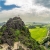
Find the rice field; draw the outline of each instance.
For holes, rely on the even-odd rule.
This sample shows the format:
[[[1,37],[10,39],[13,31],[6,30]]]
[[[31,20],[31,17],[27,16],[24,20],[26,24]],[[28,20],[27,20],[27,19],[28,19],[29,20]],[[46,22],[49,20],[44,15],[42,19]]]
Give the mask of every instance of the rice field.
[[[42,42],[45,37],[46,37],[47,33],[48,32],[46,27],[42,27],[44,28],[40,28],[30,29],[29,30],[31,34],[31,37],[35,39],[36,41],[41,42]]]

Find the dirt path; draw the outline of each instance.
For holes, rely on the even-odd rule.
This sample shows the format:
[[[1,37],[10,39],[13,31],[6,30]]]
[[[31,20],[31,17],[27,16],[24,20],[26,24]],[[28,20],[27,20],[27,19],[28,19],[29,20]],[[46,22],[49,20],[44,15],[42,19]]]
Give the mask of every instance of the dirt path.
[[[23,47],[21,48],[25,48],[23,49],[27,50],[27,47],[22,44],[19,42],[15,42],[13,47],[10,48],[13,50],[18,49],[20,45],[21,46]],[[8,50],[6,49],[10,46],[7,44],[2,44],[4,45],[0,45],[0,46],[4,47],[1,49],[0,50]]]
[[[9,45],[8,46],[5,42],[5,44],[1,45],[0,46],[4,47],[1,49],[0,50],[6,50]]]

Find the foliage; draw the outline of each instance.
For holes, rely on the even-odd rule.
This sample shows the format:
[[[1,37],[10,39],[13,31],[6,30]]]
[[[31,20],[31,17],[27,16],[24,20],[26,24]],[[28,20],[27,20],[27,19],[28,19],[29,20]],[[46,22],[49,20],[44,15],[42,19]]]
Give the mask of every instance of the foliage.
[[[30,36],[29,38],[21,35],[19,37],[20,42],[24,44],[26,47],[27,45],[27,49],[28,48],[31,50],[42,50],[42,48],[40,47],[38,42],[32,38]]]
[[[48,41],[50,41],[50,37],[48,37],[44,39],[42,44],[44,44]]]
[[[41,50],[46,50],[43,48],[45,47],[41,45],[40,48],[41,46]]]
[[[4,32],[6,30],[7,26],[3,26],[3,28],[2,26],[0,31]]]
[[[2,36],[3,32],[0,32],[0,36]]]
[[[16,35],[14,36],[18,36],[20,34],[20,30],[18,30],[16,29],[14,34]]]
[[[0,45],[2,43],[0,39]]]
[[[18,41],[18,35],[20,34],[20,30],[18,30],[16,29],[14,34],[15,38],[15,39],[13,40]]]

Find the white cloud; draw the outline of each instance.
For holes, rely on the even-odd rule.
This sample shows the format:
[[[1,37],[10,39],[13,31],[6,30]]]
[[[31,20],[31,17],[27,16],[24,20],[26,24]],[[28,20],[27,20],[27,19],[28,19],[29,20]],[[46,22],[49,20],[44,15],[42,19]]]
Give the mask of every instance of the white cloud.
[[[20,15],[20,16],[22,19],[22,20],[26,22],[27,21],[35,21],[42,22],[46,20],[48,20],[48,19],[50,15],[50,9],[44,7],[39,5],[37,5],[33,2],[36,0],[6,0],[5,5],[10,5],[15,4],[17,7],[17,5],[22,7],[20,8],[16,8],[6,11],[8,10],[2,10],[4,11],[0,12],[0,23],[2,21],[7,21],[8,19],[9,18]],[[3,19],[4,19],[5,20],[3,20]]]
[[[6,0],[6,1],[5,5],[9,5],[13,4],[21,6],[29,4],[30,5],[32,1],[33,0]]]
[[[48,9],[44,7],[39,5],[34,4],[35,0],[6,0],[5,5],[10,5],[15,4],[17,6],[21,6],[21,8],[20,9],[24,11],[29,11],[31,9],[35,9],[37,13],[38,12]]]
[[[25,23],[26,21],[29,22],[27,21],[31,22],[29,21],[34,22],[32,21],[38,22],[42,22],[47,20],[48,21],[50,14],[50,12],[44,11],[40,13],[36,13],[33,9],[33,12],[31,9],[30,12],[32,11],[32,13],[31,13],[27,12],[26,14],[26,12],[16,8],[8,11],[5,10],[1,12],[0,13],[0,23],[2,21],[6,21],[10,18],[15,17],[13,16],[18,16],[19,15]]]

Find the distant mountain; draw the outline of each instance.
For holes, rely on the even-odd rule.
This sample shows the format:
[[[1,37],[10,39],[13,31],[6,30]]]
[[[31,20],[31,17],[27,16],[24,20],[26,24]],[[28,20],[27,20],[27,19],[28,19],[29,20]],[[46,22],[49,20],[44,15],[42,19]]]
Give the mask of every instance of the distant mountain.
[[[35,22],[26,22],[25,25],[45,25],[49,23],[45,23]]]
[[[6,24],[6,22],[2,22],[1,24],[0,22],[0,26],[4,26],[2,25]]]

